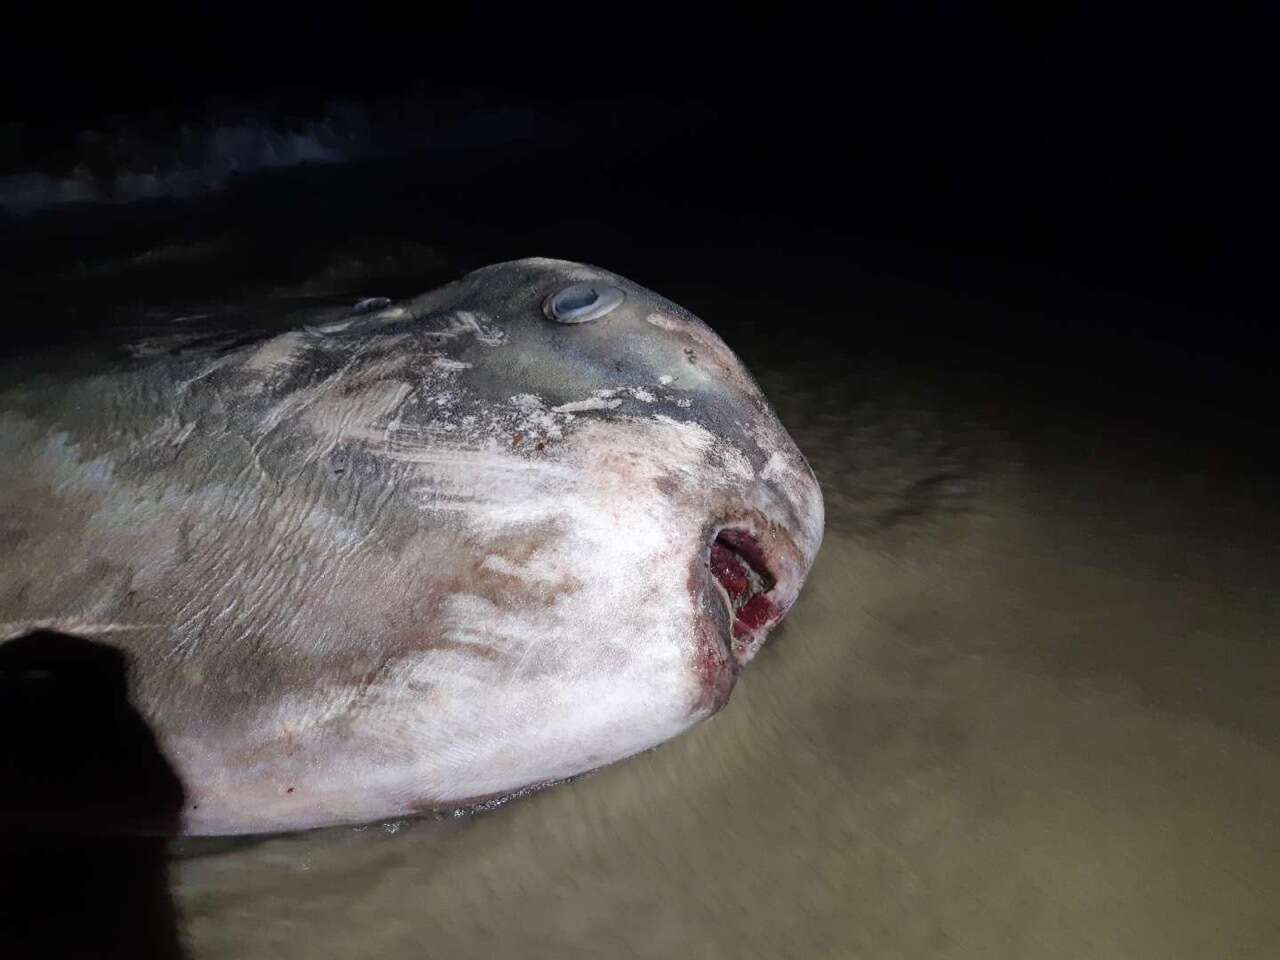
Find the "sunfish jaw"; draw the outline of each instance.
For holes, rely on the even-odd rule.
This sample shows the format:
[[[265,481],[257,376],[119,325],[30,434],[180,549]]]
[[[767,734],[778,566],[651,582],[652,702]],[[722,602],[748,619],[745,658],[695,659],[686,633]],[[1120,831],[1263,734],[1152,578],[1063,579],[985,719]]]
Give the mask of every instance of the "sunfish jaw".
[[[765,640],[770,630],[779,623],[795,598],[795,578],[787,575],[800,558],[789,555],[798,552],[783,534],[776,532],[759,536],[745,525],[731,524],[717,529],[709,547],[707,561],[709,571],[727,606],[730,628],[728,646],[736,667],[741,667],[751,660]]]
[[[761,628],[776,615],[776,607],[767,595],[777,581],[769,571],[756,539],[747,531],[730,528],[720,530],[710,548],[709,566],[713,575],[724,591],[733,615],[732,632],[735,640],[745,637],[753,631]]]

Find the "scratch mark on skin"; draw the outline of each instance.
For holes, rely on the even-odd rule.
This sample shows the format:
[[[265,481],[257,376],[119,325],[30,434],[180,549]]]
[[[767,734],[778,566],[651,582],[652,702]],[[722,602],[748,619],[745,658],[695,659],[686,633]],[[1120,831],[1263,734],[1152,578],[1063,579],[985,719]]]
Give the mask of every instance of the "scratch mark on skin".
[[[342,383],[345,376],[362,358],[369,348],[367,346],[356,349],[339,370],[314,387],[299,391],[282,401],[269,411],[260,426],[266,427],[251,444],[250,450],[253,460],[264,478],[270,478],[269,472],[263,467],[259,452],[278,428],[287,421],[297,418],[310,407],[323,399],[334,386]],[[277,486],[282,486],[287,478],[281,477],[276,480]]]
[[[516,683],[526,662],[533,651],[547,641],[549,635],[535,633],[530,638],[518,660],[512,667],[504,685],[510,687]]]
[[[304,333],[292,331],[271,339],[261,346],[243,365],[246,370],[266,372],[293,362],[304,347]]]
[[[401,429],[401,415],[406,404],[417,399],[417,394],[411,390],[405,394],[389,413],[389,419],[382,433],[383,448],[390,448],[392,441],[392,436]]]
[[[468,333],[474,336],[475,342],[488,346],[500,346],[507,342],[507,332],[492,321],[488,314],[474,310],[459,310],[426,318],[426,322],[435,325],[424,331],[423,335],[436,344],[441,345]]]
[[[233,352],[211,361],[198,373],[186,380],[179,381],[176,386],[178,394],[187,394],[193,385],[205,379],[238,359]]]
[[[176,435],[170,441],[170,446],[181,447],[191,435],[197,425],[194,419],[186,422]]]

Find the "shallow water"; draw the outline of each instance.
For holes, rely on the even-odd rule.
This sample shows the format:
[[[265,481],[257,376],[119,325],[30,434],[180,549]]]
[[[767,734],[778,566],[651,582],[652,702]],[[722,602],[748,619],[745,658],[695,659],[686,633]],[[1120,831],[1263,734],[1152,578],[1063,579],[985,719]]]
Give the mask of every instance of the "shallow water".
[[[171,901],[138,922],[172,926],[173,948],[190,957],[785,957],[1272,957],[1280,934],[1280,651],[1274,509],[1266,471],[1238,472],[1239,445],[1219,451],[1172,406],[1155,420],[1061,402],[1018,358],[990,358],[980,371],[933,338],[885,333],[914,323],[932,330],[970,323],[983,306],[860,275],[779,307],[777,278],[753,273],[752,261],[682,264],[678,254],[639,253],[602,235],[597,260],[699,311],[747,361],[820,477],[829,511],[826,542],[799,604],[741,680],[729,707],[710,722],[651,753],[475,817],[399,822],[256,840],[175,843],[166,863]],[[397,283],[429,286],[461,264],[507,254],[506,239],[439,252],[419,241],[349,241],[276,292],[400,293]],[[220,251],[216,221],[179,247],[150,241],[183,269]],[[117,877],[108,869],[79,879],[78,896],[110,903]],[[208,297],[207,267],[173,281],[194,302]],[[141,255],[133,247],[98,257],[98,278]],[[855,334],[823,339],[846,311]]]

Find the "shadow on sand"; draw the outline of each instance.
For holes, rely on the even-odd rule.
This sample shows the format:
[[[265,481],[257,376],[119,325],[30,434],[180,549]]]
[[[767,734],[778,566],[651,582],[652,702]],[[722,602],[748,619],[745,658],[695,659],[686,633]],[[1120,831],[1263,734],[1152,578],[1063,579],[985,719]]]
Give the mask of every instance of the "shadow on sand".
[[[0,957],[183,957],[176,914],[166,877],[166,836],[173,834],[183,799],[182,785],[159,751],[154,735],[128,703],[125,654],[107,644],[64,634],[40,630],[0,645]]]

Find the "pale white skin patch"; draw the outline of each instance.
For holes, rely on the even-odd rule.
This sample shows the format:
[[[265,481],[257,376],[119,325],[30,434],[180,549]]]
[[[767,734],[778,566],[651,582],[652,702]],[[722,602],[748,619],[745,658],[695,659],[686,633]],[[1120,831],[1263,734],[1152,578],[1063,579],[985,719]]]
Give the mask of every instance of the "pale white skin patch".
[[[245,829],[246,797],[263,825],[285,815],[292,797],[303,795],[325,818],[355,821],[420,809],[427,804],[509,792],[536,782],[563,778],[624,758],[669,739],[701,719],[700,684],[692,666],[698,614],[687,589],[690,561],[701,549],[699,520],[656,486],[661,477],[685,474],[713,484],[741,480],[706,477],[706,453],[716,440],[697,424],[660,418],[619,425],[583,424],[552,463],[533,463],[509,452],[434,449],[403,458],[411,464],[424,511],[453,515],[471,542],[521,544],[518,557],[489,552],[475,566],[489,574],[480,593],[460,583],[441,597],[431,625],[432,641],[420,652],[391,662],[359,695],[357,711],[350,691],[338,689],[327,703],[332,716],[344,718],[346,746],[334,749],[324,767],[288,766],[272,775],[275,784],[287,781],[295,793],[260,792],[261,771],[232,764],[202,741],[174,744],[186,767],[203,768],[196,781],[215,785],[192,797],[201,807],[188,821],[199,832]],[[282,699],[247,726],[285,740],[326,721],[313,691]],[[440,547],[428,538],[378,577],[392,583],[412,582],[414,564],[429,570]],[[342,596],[376,590],[374,582],[346,571]],[[429,590],[431,577],[416,577]],[[636,449],[655,452],[637,459]]]
[[[532,527],[557,531],[519,563],[493,554],[483,561],[487,568],[533,585],[544,596],[552,585],[551,601],[535,608],[499,609],[484,598],[465,592],[449,594],[444,607],[443,636],[460,644],[487,647],[500,656],[471,660],[472,670],[459,670],[454,650],[430,650],[404,669],[431,683],[442,709],[407,709],[403,703],[404,677],[390,677],[381,690],[413,741],[429,745],[417,779],[429,792],[459,790],[475,796],[510,790],[540,777],[566,777],[581,770],[584,756],[605,764],[663,741],[691,723],[691,708],[699,693],[689,666],[695,612],[684,584],[699,528],[658,493],[655,480],[673,471],[698,471],[710,436],[694,423],[635,423],[634,432],[652,434],[652,442],[614,430],[582,428],[549,485],[530,480],[527,461],[491,469],[483,507],[468,514],[472,530],[497,543],[515,530]],[[468,461],[433,462],[425,472],[430,488],[453,488],[468,482]],[[637,463],[627,455],[636,448],[655,450],[655,457]],[[506,484],[518,485],[525,497],[507,497]],[[614,457],[627,457],[626,470],[619,470]],[[364,715],[377,728],[373,710]]]

